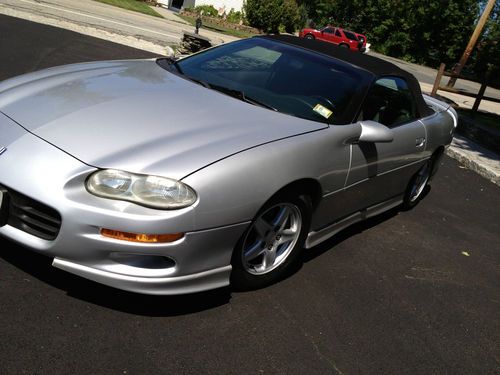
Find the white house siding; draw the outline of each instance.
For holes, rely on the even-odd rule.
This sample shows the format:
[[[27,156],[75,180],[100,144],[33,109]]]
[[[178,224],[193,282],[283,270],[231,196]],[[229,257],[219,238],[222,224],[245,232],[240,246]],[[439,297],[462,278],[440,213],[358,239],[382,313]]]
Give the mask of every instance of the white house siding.
[[[200,5],[213,5],[217,10],[220,8],[225,7],[226,13],[228,13],[232,8],[236,11],[241,11],[243,4],[243,0],[184,0],[183,7],[192,7]]]

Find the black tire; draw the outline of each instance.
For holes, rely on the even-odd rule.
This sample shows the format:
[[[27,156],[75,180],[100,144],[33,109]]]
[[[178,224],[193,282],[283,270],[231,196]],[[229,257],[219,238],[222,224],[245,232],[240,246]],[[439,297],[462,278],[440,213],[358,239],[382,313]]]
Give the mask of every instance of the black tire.
[[[350,48],[349,45],[345,44],[340,44],[339,47],[344,48],[350,49],[348,48]]]
[[[432,181],[433,178],[437,172],[439,168],[440,163],[444,154],[444,147],[440,147],[439,149],[435,151],[431,159],[431,164],[432,168],[431,169],[431,173],[429,181]]]
[[[248,228],[238,242],[233,253],[232,264],[231,284],[237,290],[249,290],[258,289],[272,284],[282,279],[300,266],[300,254],[309,229],[312,210],[312,205],[308,197],[287,194],[273,199],[266,203],[259,211]],[[278,222],[273,224],[271,218],[282,210],[290,209],[290,216],[286,218],[282,225]],[[292,235],[296,238],[292,241],[279,244],[279,234],[288,231],[292,231],[295,226],[297,233]],[[270,243],[277,243],[275,251],[274,265],[268,266],[267,271],[264,259],[271,251]],[[266,234],[262,235],[262,221],[271,224]],[[254,253],[263,252],[250,259],[253,249],[257,249]],[[291,235],[286,234],[280,239],[284,241]],[[278,226],[285,228],[282,232],[278,231]],[[297,218],[300,222],[300,227],[297,226]]]
[[[427,160],[417,172],[410,180],[407,186],[404,197],[403,202],[403,209],[408,210],[414,207],[418,204],[425,194],[425,192],[431,177],[431,173],[433,169],[433,157],[432,159]]]
[[[310,34],[306,34],[304,38],[306,39],[313,40],[315,39],[314,35]]]

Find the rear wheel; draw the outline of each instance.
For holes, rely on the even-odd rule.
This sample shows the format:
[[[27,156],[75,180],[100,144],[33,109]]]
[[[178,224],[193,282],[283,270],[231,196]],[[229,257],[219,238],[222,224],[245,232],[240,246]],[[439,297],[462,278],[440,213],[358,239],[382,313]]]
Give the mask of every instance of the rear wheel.
[[[236,288],[245,289],[254,289],[266,286],[281,279],[298,264],[300,252],[306,237],[310,222],[311,206],[307,199],[300,197],[284,197],[278,199],[274,199],[263,207],[256,216],[247,230],[237,245],[233,255],[233,261],[232,283]]]
[[[428,183],[430,179],[432,168],[432,158],[426,162],[412,178],[409,183],[406,190],[403,205],[404,209],[410,209],[417,205],[421,199]]]
[[[308,35],[305,35],[305,39],[309,39],[311,40],[315,39],[314,35],[310,34],[306,34]]]

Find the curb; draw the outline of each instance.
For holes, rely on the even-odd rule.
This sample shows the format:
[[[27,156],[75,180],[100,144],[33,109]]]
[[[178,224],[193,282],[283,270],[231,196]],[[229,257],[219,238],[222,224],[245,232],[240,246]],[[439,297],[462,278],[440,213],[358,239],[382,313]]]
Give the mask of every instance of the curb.
[[[467,168],[475,172],[499,186],[500,186],[500,156],[490,151],[463,137],[455,135],[451,145],[446,151],[447,155],[457,160]]]

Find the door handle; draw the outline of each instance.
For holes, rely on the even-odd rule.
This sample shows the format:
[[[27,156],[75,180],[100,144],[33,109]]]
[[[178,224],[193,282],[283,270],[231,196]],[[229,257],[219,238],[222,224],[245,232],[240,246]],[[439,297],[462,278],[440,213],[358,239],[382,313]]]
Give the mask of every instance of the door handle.
[[[419,137],[421,138],[416,138],[416,144],[415,144],[417,148],[422,147],[425,143],[425,139],[426,141],[425,137]]]

